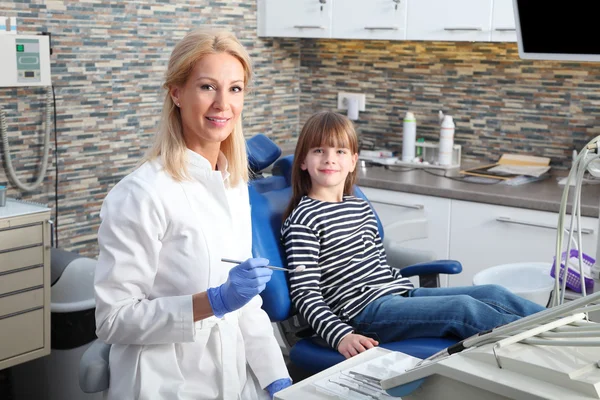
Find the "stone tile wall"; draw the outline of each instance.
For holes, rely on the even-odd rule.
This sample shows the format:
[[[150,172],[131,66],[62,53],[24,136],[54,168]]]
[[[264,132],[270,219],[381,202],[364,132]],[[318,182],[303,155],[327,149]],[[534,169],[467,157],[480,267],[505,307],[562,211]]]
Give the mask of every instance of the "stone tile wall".
[[[357,126],[360,137],[366,141],[397,150],[401,149],[402,120],[408,109],[416,114],[418,136],[437,141],[439,136],[438,109],[453,116],[456,124],[455,142],[462,145],[463,161],[482,162],[496,161],[504,151],[551,157],[554,168],[569,168],[572,149],[579,149],[592,138],[600,134],[600,63],[564,63],[544,61],[525,61],[518,58],[517,43],[422,42],[403,41],[313,40],[303,39],[301,50],[301,124],[314,111],[337,108],[337,92],[366,93],[366,111],[360,113]]]
[[[250,52],[254,62],[255,78],[252,92],[247,98],[243,115],[246,135],[264,133],[283,143],[295,136],[299,123],[299,40],[258,39],[256,32],[256,3],[244,1],[108,1],[104,0],[68,1],[23,0],[0,3],[0,15],[19,17],[18,32],[31,34],[49,30],[52,34],[52,81],[55,88],[57,123],[57,153],[52,139],[49,170],[43,185],[33,193],[24,193],[9,184],[4,165],[0,169],[0,185],[9,185],[8,197],[17,197],[50,205],[55,210],[56,159],[58,159],[58,226],[60,247],[92,256],[97,254],[96,238],[101,203],[109,189],[133,168],[150,143],[157,126],[163,95],[161,86],[168,58],[175,43],[192,27],[210,26],[232,29]],[[44,112],[44,90],[39,88],[13,89],[0,88],[0,104],[6,111],[12,157],[18,177],[26,181],[33,177],[40,163]]]

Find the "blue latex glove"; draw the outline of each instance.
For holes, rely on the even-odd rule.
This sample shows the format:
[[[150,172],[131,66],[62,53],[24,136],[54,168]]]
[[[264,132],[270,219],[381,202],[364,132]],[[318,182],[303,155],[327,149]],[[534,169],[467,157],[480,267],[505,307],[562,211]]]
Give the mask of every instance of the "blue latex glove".
[[[271,399],[273,399],[275,393],[284,389],[292,385],[292,383],[291,379],[287,378],[282,378],[284,379],[280,379],[273,382],[265,388],[268,392],[270,396]]]
[[[255,296],[264,290],[267,282],[271,279],[272,270],[264,267],[269,263],[269,259],[259,258],[251,258],[229,270],[229,275],[227,281],[219,287],[208,289],[207,293],[209,301],[215,316],[220,317],[227,313],[231,312],[240,308],[246,304]]]

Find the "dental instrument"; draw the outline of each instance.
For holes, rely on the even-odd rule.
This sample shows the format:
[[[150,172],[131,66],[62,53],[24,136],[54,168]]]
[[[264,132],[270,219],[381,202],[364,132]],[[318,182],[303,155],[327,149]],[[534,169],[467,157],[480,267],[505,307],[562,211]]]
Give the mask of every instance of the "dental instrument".
[[[446,399],[504,399],[508,398],[547,399],[600,399],[600,329],[598,324],[585,321],[585,313],[600,309],[600,305],[593,305],[600,297],[600,293],[596,293],[531,316],[496,329],[490,333],[467,339],[463,343],[464,348],[453,355],[434,359],[430,358],[428,363],[421,363],[401,374],[382,380],[381,385],[391,396],[400,396],[404,399],[431,399],[451,388]]]
[[[293,269],[291,269],[272,266],[266,266],[264,267],[272,270],[275,270],[287,272],[301,272],[305,270],[307,266],[301,265],[300,265]],[[241,264],[243,261],[224,258],[222,258],[221,261],[224,262],[237,264]]]
[[[435,362],[472,347],[475,347],[496,339],[501,336],[514,334],[518,331],[530,328],[540,323],[544,323],[550,320],[561,317],[572,311],[577,312],[593,311],[593,307],[586,309],[579,306],[585,306],[592,303],[597,300],[600,300],[600,292],[593,294],[543,311],[526,317],[506,325],[495,328],[490,331],[485,331],[463,340],[419,362],[415,367],[416,368],[428,363]]]

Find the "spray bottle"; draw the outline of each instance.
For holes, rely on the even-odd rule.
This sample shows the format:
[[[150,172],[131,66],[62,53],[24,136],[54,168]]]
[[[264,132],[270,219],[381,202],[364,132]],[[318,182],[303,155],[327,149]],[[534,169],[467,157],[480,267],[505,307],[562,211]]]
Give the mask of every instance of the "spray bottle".
[[[438,163],[443,166],[448,166],[452,164],[452,159],[454,139],[455,125],[452,116],[446,115],[441,111],[439,111],[439,117],[441,124],[440,131],[439,150],[439,154]]]
[[[415,157],[416,126],[416,121],[415,116],[411,111],[407,112],[403,122],[403,130],[402,153],[402,162],[413,162]]]

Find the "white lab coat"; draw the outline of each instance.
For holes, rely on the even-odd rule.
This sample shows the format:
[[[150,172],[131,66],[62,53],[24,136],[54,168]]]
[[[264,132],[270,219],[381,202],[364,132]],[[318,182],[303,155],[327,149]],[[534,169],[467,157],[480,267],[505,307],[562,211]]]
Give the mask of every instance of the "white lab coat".
[[[261,308],[262,299],[258,296],[240,310],[226,314],[221,320],[215,316],[193,323],[192,295],[224,283],[232,265],[221,262],[221,258],[245,260],[251,256],[251,223],[247,186],[244,182],[233,188],[226,188],[223,181],[227,177],[225,157],[221,154],[218,161],[219,171],[213,171],[208,161],[188,149],[189,169],[194,181],[176,182],[163,170],[159,161],[147,162],[118,183],[107,196],[101,211],[102,222],[98,234],[100,250],[95,279],[97,336],[111,345],[109,399],[179,399],[236,399],[249,400],[269,398],[267,392],[261,389],[278,379],[289,377],[283,358],[267,315]]]

